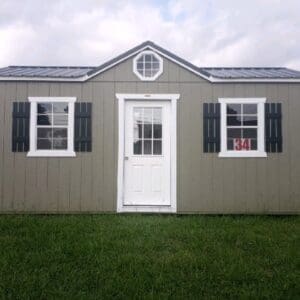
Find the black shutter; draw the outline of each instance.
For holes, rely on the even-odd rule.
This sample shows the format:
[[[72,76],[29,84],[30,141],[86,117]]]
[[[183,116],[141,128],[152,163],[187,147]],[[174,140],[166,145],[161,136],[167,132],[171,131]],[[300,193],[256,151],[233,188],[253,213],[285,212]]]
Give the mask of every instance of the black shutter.
[[[13,121],[12,128],[12,151],[15,152],[25,152],[29,151],[29,131],[30,109],[30,103],[28,102],[13,102],[13,106],[12,121]]]
[[[203,140],[204,138],[203,145],[203,151],[206,153],[211,152],[220,152],[220,104],[218,103],[204,103],[203,106]]]
[[[265,103],[265,142],[266,152],[282,152],[282,107],[281,103]]]
[[[77,102],[79,103],[75,103],[75,109],[74,140],[75,151],[78,152],[91,152],[92,150],[92,103],[84,102]]]

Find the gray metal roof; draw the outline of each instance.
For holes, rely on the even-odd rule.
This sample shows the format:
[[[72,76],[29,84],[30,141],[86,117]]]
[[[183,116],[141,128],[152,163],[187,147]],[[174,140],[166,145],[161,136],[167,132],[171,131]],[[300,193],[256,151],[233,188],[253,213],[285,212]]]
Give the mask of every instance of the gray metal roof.
[[[8,66],[10,67],[0,68],[0,77],[38,77],[45,78],[49,77],[54,78],[77,78],[81,77],[85,75],[96,67],[88,67],[82,66],[84,67],[66,66]]]
[[[259,68],[258,67],[220,68],[198,67],[180,57],[150,41],[147,41],[96,67],[78,66],[11,66],[3,68],[0,68],[0,80],[13,80],[17,78],[17,80],[32,80],[47,80],[47,78],[55,80],[75,80],[84,81],[109,68],[140,51],[147,49],[151,49],[158,52],[177,63],[192,71],[200,76],[212,81],[223,80],[273,80],[287,80],[300,79],[300,71],[298,71],[282,67],[278,68],[263,67]]]
[[[260,67],[262,68],[254,67],[255,68],[248,67],[243,68],[199,68],[199,72],[204,74],[207,76],[211,76],[216,78],[227,79],[285,79],[291,79],[289,78],[300,79],[300,72],[298,71],[286,68],[280,67],[273,68],[269,67]]]

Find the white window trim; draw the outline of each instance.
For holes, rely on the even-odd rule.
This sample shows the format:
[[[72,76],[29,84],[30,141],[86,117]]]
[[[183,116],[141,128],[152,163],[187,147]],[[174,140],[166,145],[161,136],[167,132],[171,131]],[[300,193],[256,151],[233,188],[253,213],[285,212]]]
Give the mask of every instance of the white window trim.
[[[75,157],[76,155],[74,148],[74,104],[76,101],[76,97],[29,97],[28,100],[31,103],[30,108],[30,150],[27,155],[29,157]],[[37,126],[36,122],[37,116],[36,118],[37,112],[37,103],[41,102],[68,102],[69,107],[68,108],[68,150],[39,150],[36,148],[37,140],[37,132],[36,128]]]
[[[177,140],[177,102],[180,98],[180,94],[118,94],[117,92],[116,97],[118,100],[119,115],[118,150],[118,181],[117,188],[118,186],[117,197],[117,212],[142,212],[173,213],[177,213]],[[145,100],[162,101],[171,101],[171,166],[171,205],[167,206],[156,205],[150,206],[126,206],[123,204],[124,186],[124,166],[125,144],[125,102],[130,100],[141,101]]]
[[[133,60],[133,71],[136,76],[141,80],[146,81],[153,81],[157,79],[163,72],[163,60],[158,54],[153,51],[149,50],[147,50],[140,52]],[[137,69],[137,61],[142,55],[146,55],[144,54],[150,54],[155,56],[155,58],[157,58],[159,62],[159,71],[152,77],[146,77],[140,74]]]
[[[219,98],[218,100],[221,105],[221,150],[218,157],[267,157],[267,153],[265,151],[265,142],[264,131],[265,127],[264,112],[264,103],[266,102],[266,98]],[[257,150],[243,151],[237,151],[227,150],[227,130],[226,121],[227,117],[226,110],[226,104],[234,103],[241,104],[245,103],[250,104],[258,104],[258,124],[257,131],[258,129],[257,136]]]

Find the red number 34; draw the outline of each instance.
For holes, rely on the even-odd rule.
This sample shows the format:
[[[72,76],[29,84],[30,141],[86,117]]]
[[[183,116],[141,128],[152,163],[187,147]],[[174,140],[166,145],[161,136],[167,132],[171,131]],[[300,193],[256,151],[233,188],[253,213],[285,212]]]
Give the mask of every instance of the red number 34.
[[[245,138],[235,138],[234,141],[234,150],[238,151],[245,150],[251,150],[251,139]]]

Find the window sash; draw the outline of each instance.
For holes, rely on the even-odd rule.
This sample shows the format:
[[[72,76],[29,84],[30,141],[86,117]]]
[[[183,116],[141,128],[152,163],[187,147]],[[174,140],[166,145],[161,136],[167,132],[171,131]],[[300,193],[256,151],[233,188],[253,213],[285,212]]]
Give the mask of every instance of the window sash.
[[[221,103],[221,150],[219,154],[220,157],[266,157],[264,138],[264,108],[265,98],[220,98],[218,103]],[[227,145],[228,138],[227,137],[227,130],[230,129],[235,129],[257,129],[257,150],[228,150]],[[227,104],[257,104],[257,114],[247,114],[243,115],[242,112],[238,114],[227,114]],[[247,116],[249,115],[253,116],[257,116],[257,125],[244,125],[242,124],[237,126],[227,125],[227,116],[231,115],[235,116],[238,115]]]
[[[76,156],[74,149],[74,104],[77,98],[73,97],[29,97],[29,102],[31,103],[30,120],[30,150],[26,156],[33,157],[45,157]],[[67,140],[67,149],[37,149],[37,145],[38,137],[37,132],[39,128],[48,128],[53,129],[58,128],[67,129],[67,138],[57,138],[57,139],[52,137],[51,142],[58,139],[62,140]],[[46,114],[38,114],[37,107],[39,103],[68,103],[68,113],[60,113],[58,112]],[[37,115],[52,115],[52,121],[55,116],[60,116],[67,115],[68,119],[67,124],[59,125],[37,125]]]

